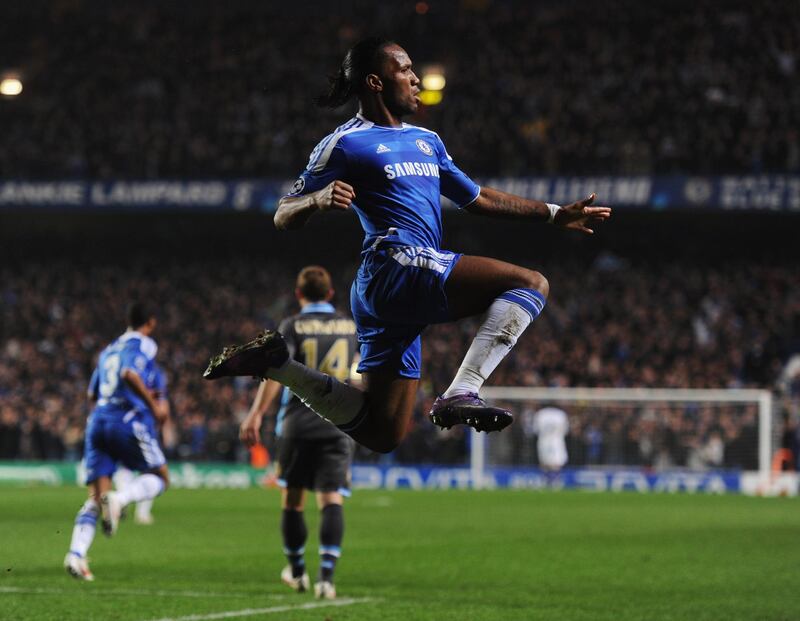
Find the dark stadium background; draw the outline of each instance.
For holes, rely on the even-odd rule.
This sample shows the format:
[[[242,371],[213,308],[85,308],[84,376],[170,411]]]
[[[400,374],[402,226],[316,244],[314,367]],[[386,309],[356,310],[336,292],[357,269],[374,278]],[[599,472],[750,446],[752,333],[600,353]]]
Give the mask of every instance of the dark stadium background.
[[[479,0],[415,2],[233,2],[115,3],[36,0],[4,7],[0,28],[0,74],[19,76],[25,88],[18,97],[0,97],[0,182],[199,180],[290,182],[304,166],[312,146],[352,111],[319,111],[312,101],[348,46],[367,32],[386,32],[406,47],[419,68],[439,64],[448,78],[442,104],[425,108],[412,122],[438,130],[458,165],[475,178],[636,175],[664,179],[764,176],[797,185],[800,166],[797,6],[791,2],[673,2],[654,5],[623,0],[606,3]],[[247,461],[235,431],[254,394],[254,382],[207,385],[200,378],[207,356],[292,312],[291,286],[297,269],[312,262],[327,265],[336,278],[339,305],[345,307],[361,244],[358,224],[352,215],[317,216],[303,232],[277,233],[269,211],[175,207],[20,205],[11,201],[0,204],[0,460],[78,459],[86,411],[84,392],[98,350],[122,331],[122,309],[133,295],[145,295],[162,309],[159,356],[169,375],[177,432],[169,453],[172,460]],[[719,209],[719,205],[617,206],[613,219],[590,239],[540,226],[488,221],[447,210],[444,247],[519,261],[544,271],[552,285],[551,305],[490,382],[497,385],[639,386],[716,388],[749,387],[776,390],[779,431],[795,452],[800,380],[781,375],[787,362],[800,350],[800,230],[796,192],[786,190],[774,208]],[[464,433],[437,434],[423,417],[433,397],[447,386],[477,324],[430,328],[415,430],[393,458],[397,462],[463,463],[468,449]],[[702,443],[713,428],[676,434],[665,428],[655,432],[681,466],[691,443]],[[699,344],[692,323],[705,317],[711,338]],[[583,438],[574,431],[570,450],[579,463]],[[623,463],[650,466],[639,454],[629,454]],[[723,466],[754,468],[752,456]],[[593,356],[603,362],[599,373],[586,370]]]
[[[226,617],[373,620],[777,621],[797,618],[800,517],[797,495],[800,415],[800,6],[796,0],[296,0],[6,0],[0,3],[0,533],[0,618],[12,620],[195,620]],[[410,122],[438,131],[456,163],[478,182],[562,204],[598,191],[598,203],[614,207],[613,218],[588,237],[542,225],[484,219],[444,208],[444,248],[508,259],[543,272],[551,284],[549,303],[487,383],[488,388],[702,388],[758,391],[759,403],[638,402],[559,401],[569,415],[568,465],[557,474],[540,470],[531,419],[542,400],[509,400],[517,421],[498,435],[438,430],[425,418],[432,401],[450,382],[478,326],[479,318],[427,329],[423,337],[423,377],[409,435],[390,456],[358,451],[333,602],[292,593],[281,583],[282,514],[274,469],[240,445],[237,432],[257,390],[251,378],[205,382],[201,377],[209,356],[296,311],[292,290],[298,269],[313,262],[330,268],[343,310],[359,258],[361,234],[354,214],[319,214],[301,231],[277,232],[271,222],[277,198],[295,181],[317,142],[352,115],[354,109],[320,110],[313,102],[350,45],[370,34],[384,34],[406,47],[420,75],[446,78],[443,91],[426,85],[425,106]],[[155,501],[153,526],[139,526],[130,514],[112,540],[97,536],[89,554],[95,583],[73,581],[63,570],[76,511],[86,499],[80,463],[87,412],[86,388],[99,351],[124,330],[124,309],[133,296],[150,300],[159,309],[158,360],[167,371],[174,424],[163,430],[172,486]],[[319,513],[309,498],[306,558],[312,578],[318,567]],[[274,424],[263,428],[263,444],[274,454]]]

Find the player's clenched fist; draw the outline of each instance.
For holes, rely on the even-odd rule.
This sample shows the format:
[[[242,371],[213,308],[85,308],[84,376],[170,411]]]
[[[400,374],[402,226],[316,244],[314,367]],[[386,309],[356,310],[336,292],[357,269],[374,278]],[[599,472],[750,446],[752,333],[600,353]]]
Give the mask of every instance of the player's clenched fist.
[[[335,180],[323,189],[319,204],[319,208],[324,211],[325,210],[337,209],[344,210],[348,209],[355,197],[355,193],[353,187],[343,181]]]
[[[341,210],[348,210],[356,196],[352,186],[340,180],[335,180],[326,186],[314,192],[303,194],[296,193],[287,195],[280,199],[274,219],[275,226],[280,230],[287,229],[301,228],[316,211]],[[301,182],[298,192],[302,191],[303,186]]]

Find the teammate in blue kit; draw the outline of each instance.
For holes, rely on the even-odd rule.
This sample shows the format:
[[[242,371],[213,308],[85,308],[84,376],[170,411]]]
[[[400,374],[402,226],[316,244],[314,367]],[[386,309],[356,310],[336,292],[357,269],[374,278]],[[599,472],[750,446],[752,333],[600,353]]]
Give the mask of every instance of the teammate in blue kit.
[[[168,468],[157,437],[156,421],[163,422],[168,415],[164,402],[154,397],[144,380],[153,372],[157,346],[151,336],[156,326],[156,317],[141,304],[135,303],[128,308],[128,330],[102,351],[91,381],[88,395],[94,406],[87,425],[85,440],[86,480],[89,490],[89,497],[77,514],[70,547],[64,562],[65,569],[75,578],[90,581],[95,578],[89,569],[86,555],[93,541],[98,517],[102,516],[102,525],[105,535],[112,536],[116,531],[122,509],[129,503],[152,499],[161,494],[168,486]],[[141,473],[124,489],[117,492],[111,491],[111,480],[118,463]]]
[[[246,345],[228,348],[212,359],[204,375],[208,379],[238,375],[268,377],[287,386],[309,407],[371,450],[389,453],[404,438],[415,402],[420,373],[420,333],[428,325],[486,313],[486,317],[451,385],[435,402],[428,416],[441,428],[464,423],[484,432],[502,429],[513,421],[509,411],[488,406],[478,395],[480,387],[544,307],[550,289],[541,273],[490,258],[457,254],[440,248],[442,232],[440,194],[468,212],[493,217],[544,222],[592,234],[590,226],[611,216],[609,207],[591,207],[595,195],[564,207],[530,200],[486,187],[481,188],[455,166],[437,133],[401,122],[402,117],[415,113],[419,105],[419,82],[406,51],[394,42],[368,37],[349,50],[327,94],[318,99],[321,105],[336,108],[357,97],[359,113],[320,142],[312,152],[307,168],[279,204],[274,223],[279,230],[300,228],[318,211],[354,209],[365,232],[361,264],[351,290],[351,310],[357,325],[362,358],[358,369],[366,384],[363,392],[290,359],[281,334],[268,330]]]
[[[161,409],[169,416],[169,406],[166,374],[158,364],[154,363],[152,367],[145,378],[145,384]],[[134,522],[141,525],[151,525],[155,522],[152,513],[153,499],[139,501],[135,503]],[[133,483],[136,478],[136,473],[124,466],[117,468],[113,478],[113,482],[116,489],[124,489]],[[98,376],[96,371],[92,378],[92,383],[89,390],[90,394],[97,395],[97,387],[96,383]],[[154,412],[149,412],[154,416]]]

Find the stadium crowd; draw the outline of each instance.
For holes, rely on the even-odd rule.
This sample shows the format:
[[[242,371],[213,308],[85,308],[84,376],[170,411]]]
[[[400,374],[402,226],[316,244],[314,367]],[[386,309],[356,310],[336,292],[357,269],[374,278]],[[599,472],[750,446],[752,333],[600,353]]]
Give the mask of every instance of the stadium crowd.
[[[800,82],[798,78],[800,13],[793,2],[688,0],[657,4],[615,0],[599,10],[591,0],[556,3],[498,0],[377,3],[367,0],[339,3],[337,12],[327,2],[271,3],[251,1],[175,3],[103,3],[81,0],[74,2],[26,2],[4,7],[5,19],[0,20],[0,70],[16,70],[25,84],[21,97],[0,99],[5,143],[15,147],[0,150],[0,176],[7,178],[99,178],[292,177],[302,168],[312,147],[349,113],[317,110],[311,99],[325,87],[326,75],[337,67],[343,51],[364,34],[383,31],[407,47],[421,74],[433,63],[445,71],[444,105],[427,107],[412,121],[440,132],[460,166],[473,174],[726,173],[800,171]]]
[[[182,3],[31,0],[6,7],[0,25],[0,75],[17,74],[25,85],[20,97],[0,97],[4,136],[0,151],[0,179],[291,178],[304,166],[313,145],[351,112],[318,110],[312,102],[346,49],[365,34],[386,33],[408,49],[420,74],[436,64],[447,79],[442,105],[424,107],[412,121],[440,132],[459,166],[474,176],[545,174],[628,174],[800,172],[800,37],[800,14],[792,2],[687,0],[656,4],[613,0],[600,10],[592,1],[454,0],[378,3],[367,0],[337,3],[337,12],[324,0],[290,4],[241,0]],[[121,332],[124,305],[144,293],[159,308],[159,360],[167,372],[175,424],[165,431],[165,445],[172,459],[244,461],[248,456],[237,440],[237,425],[248,409],[257,386],[249,379],[211,384],[200,379],[209,356],[225,345],[242,341],[294,311],[292,288],[296,267],[261,255],[200,259],[162,252],[104,259],[71,253],[67,262],[6,253],[0,272],[0,459],[74,459],[80,455],[87,407],[86,386],[99,350]],[[756,261],[737,248],[716,264],[694,261],[686,254],[603,254],[539,264],[554,286],[548,307],[489,381],[493,385],[707,387],[774,387],[784,392],[800,412],[800,363],[784,366],[790,355],[800,351],[800,304],[795,261]],[[753,442],[755,412],[744,407],[712,415],[701,407],[639,412],[620,407],[599,412],[573,411],[569,444],[573,463],[712,466],[741,464]],[[478,326],[475,320],[428,328],[423,338],[423,380],[411,433],[391,459],[403,462],[461,462],[468,442],[463,428],[440,432],[424,417],[434,397],[447,386]],[[507,464],[531,461],[533,442],[525,422],[535,403],[519,410],[522,420],[494,443],[497,459]],[[355,265],[336,259],[337,291],[347,293]],[[272,427],[264,430],[264,441],[272,447]]]
[[[125,301],[142,292],[159,307],[158,360],[167,372],[175,426],[164,436],[172,459],[243,461],[248,458],[237,438],[238,424],[246,414],[257,386],[249,377],[222,383],[206,383],[200,378],[209,356],[223,345],[248,339],[263,326],[270,326],[294,311],[293,269],[281,264],[240,258],[189,260],[143,254],[124,264],[75,264],[68,267],[48,261],[4,264],[0,270],[0,327],[5,337],[0,355],[0,459],[74,459],[80,455],[87,408],[86,387],[99,350],[122,331]],[[668,268],[632,263],[606,252],[585,266],[561,262],[544,269],[555,285],[547,309],[489,381],[492,385],[695,387],[771,387],[779,381],[787,344],[797,340],[796,328],[786,317],[800,317],[800,302],[794,265],[735,263],[713,268],[675,261]],[[678,408],[664,415],[621,408],[600,412],[572,411],[571,444],[574,463],[624,463],[685,465],[698,458],[710,442],[723,452],[718,464],[736,465],[724,447],[736,443],[753,445],[754,410],[741,409],[713,418],[708,409]],[[462,429],[440,432],[424,418],[433,398],[448,385],[476,329],[476,320],[430,327],[423,336],[423,377],[413,431],[392,458],[402,462],[460,462],[468,449]],[[521,461],[532,442],[523,423],[513,426],[499,460],[512,463]],[[342,265],[331,271],[340,275],[337,290],[345,293],[353,266]],[[273,438],[271,423],[264,431],[265,443],[271,447]],[[529,404],[518,410],[524,421]]]

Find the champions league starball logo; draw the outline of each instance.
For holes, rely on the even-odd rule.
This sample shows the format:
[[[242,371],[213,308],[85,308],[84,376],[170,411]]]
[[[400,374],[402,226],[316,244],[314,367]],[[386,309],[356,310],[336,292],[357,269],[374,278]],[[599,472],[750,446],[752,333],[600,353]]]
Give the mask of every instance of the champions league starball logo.
[[[433,151],[430,145],[425,141],[421,139],[416,139],[416,145],[420,150],[424,154],[428,156],[433,155]]]
[[[294,195],[302,192],[305,186],[305,180],[302,176],[295,181],[290,190],[290,194]]]

